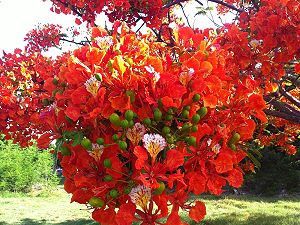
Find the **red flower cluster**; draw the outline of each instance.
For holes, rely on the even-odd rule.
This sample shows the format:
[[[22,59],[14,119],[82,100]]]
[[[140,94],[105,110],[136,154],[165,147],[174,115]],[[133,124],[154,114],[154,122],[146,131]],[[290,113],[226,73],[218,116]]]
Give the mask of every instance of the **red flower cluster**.
[[[241,186],[244,177],[240,165],[246,154],[240,142],[251,139],[256,123],[251,119],[252,115],[265,120],[264,108],[265,103],[250,80],[241,81],[237,84],[225,73],[224,52],[210,30],[195,33],[189,28],[177,28],[175,41],[176,47],[167,47],[164,43],[154,42],[152,35],[136,36],[123,24],[120,35],[115,32],[110,36],[103,30],[96,28],[92,29],[93,46],[86,46],[76,50],[60,68],[60,71],[54,79],[46,80],[44,87],[53,96],[48,96],[41,101],[50,103],[40,114],[42,120],[51,124],[51,131],[40,136],[38,142],[43,148],[53,139],[49,137],[58,137],[57,144],[65,178],[65,189],[73,195],[72,200],[84,204],[88,204],[94,208],[93,218],[101,223],[118,224],[129,224],[136,219],[135,214],[139,214],[139,219],[145,224],[158,224],[160,218],[168,217],[167,224],[181,224],[178,214],[179,208],[189,211],[190,217],[196,221],[202,220],[205,214],[205,208],[202,202],[196,202],[195,206],[186,202],[190,193],[199,194],[206,192],[221,194],[223,186],[227,183],[235,188]],[[172,204],[171,214],[168,216],[168,201]],[[106,221],[109,213],[110,222]],[[114,208],[119,208],[117,214]]]
[[[42,56],[39,50],[59,43],[60,29],[52,25],[28,35],[29,44],[25,53],[18,49],[12,54],[5,54],[0,63],[0,129],[8,138],[12,138],[24,145],[35,138],[41,148],[46,148],[56,138],[56,151],[61,161],[65,178],[65,190],[72,195],[72,200],[89,206],[96,221],[106,224],[130,224],[134,221],[140,221],[144,224],[162,224],[161,219],[166,219],[166,224],[183,224],[178,214],[180,209],[189,212],[190,218],[198,222],[203,219],[206,213],[205,205],[200,201],[188,202],[189,193],[199,195],[205,192],[219,195],[226,184],[239,188],[243,181],[243,170],[253,170],[253,165],[244,159],[248,153],[246,142],[252,139],[256,125],[260,124],[257,131],[261,133],[260,144],[273,143],[287,148],[290,153],[295,153],[295,148],[286,146],[292,142],[299,125],[284,124],[281,120],[265,116],[266,104],[264,97],[270,97],[274,103],[278,88],[285,88],[285,84],[274,83],[289,73],[300,74],[299,64],[294,63],[289,71],[284,66],[299,56],[299,16],[299,8],[296,0],[282,0],[274,4],[270,1],[261,1],[260,10],[244,10],[237,25],[227,25],[216,34],[212,29],[201,31],[179,26],[172,30],[164,24],[159,32],[159,43],[153,34],[139,35],[130,31],[125,24],[115,23],[110,34],[104,29],[92,28],[92,43],[54,60]],[[134,25],[136,19],[142,19],[154,27],[166,13],[162,7],[167,1],[113,1],[53,0],[53,11],[78,14],[85,21],[94,22],[96,14],[104,10],[111,19],[123,19]],[[299,89],[295,88],[287,95],[280,97],[281,105],[291,100],[290,95],[299,96]],[[273,127],[263,124],[269,120],[275,127],[283,127],[284,131],[266,135],[266,131]],[[288,110],[297,110],[290,104]],[[235,0],[228,3],[237,4]],[[294,104],[299,103],[293,99]]]
[[[25,48],[27,52],[38,52],[42,50],[47,51],[50,47],[59,46],[60,42],[60,39],[62,35],[61,28],[61,26],[52,24],[47,24],[40,27],[32,30],[28,33],[24,39],[24,41],[27,41],[27,44]]]
[[[167,15],[167,9],[162,9],[165,1],[159,0],[120,0],[108,1],[100,0],[96,1],[92,0],[52,0],[53,4],[51,11],[58,13],[72,14],[78,16],[75,23],[80,24],[85,21],[93,25],[99,13],[104,12],[108,17],[111,22],[118,20],[126,21],[130,25],[135,25],[138,20],[142,20],[152,27],[160,25],[162,18]]]

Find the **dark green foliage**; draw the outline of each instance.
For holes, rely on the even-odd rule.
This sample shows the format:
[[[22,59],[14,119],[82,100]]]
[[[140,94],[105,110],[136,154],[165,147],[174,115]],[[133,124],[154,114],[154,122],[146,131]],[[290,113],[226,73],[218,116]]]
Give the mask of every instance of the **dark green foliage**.
[[[28,192],[30,191],[33,185],[46,186],[58,184],[58,180],[57,176],[52,173],[53,160],[52,156],[49,151],[43,150],[44,151],[39,150],[34,146],[27,148],[20,148],[18,145],[14,144],[10,141],[6,141],[1,138],[0,143],[0,191]]]
[[[300,152],[298,151],[296,155],[288,155],[282,152],[275,147],[268,147],[261,152],[263,156],[261,160],[261,168],[257,170],[256,174],[250,174],[245,177],[245,181],[243,189],[250,193],[266,195],[275,195],[284,193],[288,193],[299,192],[300,188]]]

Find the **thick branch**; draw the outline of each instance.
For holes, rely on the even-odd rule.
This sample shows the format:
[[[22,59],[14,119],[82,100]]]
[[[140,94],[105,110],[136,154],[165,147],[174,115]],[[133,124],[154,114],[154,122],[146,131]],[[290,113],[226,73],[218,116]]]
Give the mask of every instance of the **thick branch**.
[[[265,109],[264,112],[268,115],[284,119],[291,122],[295,123],[300,124],[300,117],[298,116],[293,116],[282,112],[270,110],[271,109]]]
[[[279,90],[280,94],[281,94],[292,103],[298,107],[299,109],[300,107],[300,101],[294,97],[289,93],[282,87],[280,86],[282,85],[277,85],[279,86]]]
[[[264,96],[264,99],[267,103],[268,104],[272,105],[276,110],[293,116],[297,116],[300,117],[300,111],[296,109],[290,105],[286,103],[276,100],[275,98],[270,95],[266,95],[268,96]]]
[[[300,81],[299,77],[294,76],[289,74],[288,74],[283,77],[282,78],[282,79],[291,81],[293,84],[294,85],[297,87],[300,87]]]
[[[245,10],[235,7],[235,6],[228,3],[224,2],[220,0],[208,0],[209,2],[213,2],[227,7],[240,13],[244,11]]]

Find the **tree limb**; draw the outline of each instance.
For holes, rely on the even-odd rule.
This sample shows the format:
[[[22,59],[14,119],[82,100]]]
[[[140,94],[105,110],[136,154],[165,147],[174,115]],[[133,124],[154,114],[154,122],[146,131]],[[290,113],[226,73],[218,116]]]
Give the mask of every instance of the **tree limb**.
[[[280,94],[281,94],[292,103],[298,107],[299,109],[300,107],[300,101],[294,97],[289,93],[280,85],[278,85]]]
[[[284,119],[291,122],[295,123],[300,124],[300,118],[299,116],[295,116],[289,115],[285,113],[281,112],[268,109],[265,109],[264,112],[268,115]]]
[[[289,115],[300,117],[300,111],[296,109],[290,105],[286,103],[276,100],[275,98],[270,95],[266,95],[268,96],[264,96],[264,99],[267,103],[268,104],[272,105],[277,111],[288,114]]]

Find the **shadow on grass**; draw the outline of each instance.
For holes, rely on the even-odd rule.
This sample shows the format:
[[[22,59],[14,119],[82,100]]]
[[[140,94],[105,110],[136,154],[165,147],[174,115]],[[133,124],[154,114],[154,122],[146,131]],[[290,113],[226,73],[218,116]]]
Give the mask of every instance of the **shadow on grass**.
[[[199,223],[197,223],[188,219],[185,220],[188,224],[193,225],[299,225],[300,223],[300,215],[299,213],[296,217],[280,216],[264,215],[263,213],[259,214],[254,214],[248,216],[250,217],[241,217],[241,215],[237,214],[231,214],[224,216],[220,216],[215,218],[207,219]]]
[[[224,216],[220,216],[216,218],[206,219],[199,223],[192,221],[186,217],[181,218],[186,222],[191,225],[299,225],[300,217],[300,212],[296,217],[280,216],[276,216],[264,215],[263,213],[259,214],[254,214],[250,215],[246,218],[234,213]],[[18,225],[100,225],[92,220],[83,219],[77,220],[68,220],[64,222],[53,223],[42,220],[40,221],[27,218],[21,221]],[[5,222],[0,221],[0,225],[13,225]]]
[[[98,225],[100,224],[91,220],[84,219],[74,220],[69,220],[62,222],[55,223],[51,222],[48,222],[44,220],[35,220],[27,218],[23,219],[22,220],[19,224],[20,225]],[[14,224],[7,223],[3,221],[0,221],[0,225],[12,225]]]
[[[279,201],[299,202],[300,202],[300,194],[287,196],[285,197],[279,197],[275,196],[271,197],[262,196],[248,195],[224,195],[218,196],[210,195],[206,194],[208,195],[194,196],[196,195],[191,196],[191,199],[202,199],[222,201],[225,199],[229,199],[236,200],[251,202],[260,202],[271,203],[275,203]]]

